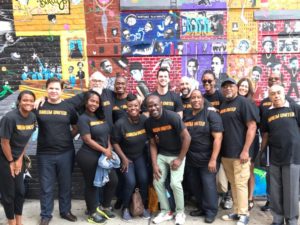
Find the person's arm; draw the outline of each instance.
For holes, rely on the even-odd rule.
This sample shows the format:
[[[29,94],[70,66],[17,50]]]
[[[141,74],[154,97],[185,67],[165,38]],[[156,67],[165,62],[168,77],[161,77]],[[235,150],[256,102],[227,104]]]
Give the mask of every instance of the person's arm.
[[[245,142],[243,148],[243,149],[240,155],[240,159],[241,163],[245,163],[248,162],[249,158],[249,150],[252,143],[255,137],[257,127],[256,122],[257,121],[252,120],[247,122],[247,130]]]
[[[13,158],[10,144],[10,140],[5,138],[1,138],[1,146],[4,154],[8,162],[9,160],[10,164],[10,170],[12,177],[15,177],[15,163],[14,158]]]
[[[176,113],[180,116],[181,120],[183,117],[183,111],[180,111]]]
[[[156,143],[155,138],[156,137],[154,137],[150,139],[150,151],[152,163],[153,171],[153,178],[157,180],[159,180],[161,176],[161,171],[157,163],[157,158],[158,152]]]
[[[268,132],[264,132],[263,134],[262,132],[262,139],[260,151],[264,151],[266,148],[268,144],[268,135],[269,137]]]
[[[44,104],[46,100],[46,98],[47,97],[44,96],[40,97],[41,98],[35,100],[34,107],[35,111],[36,110],[41,106],[41,108]]]
[[[191,137],[186,127],[181,131],[180,136],[182,143],[180,153],[178,157],[171,162],[171,169],[173,170],[177,170],[180,166],[185,157],[190,145],[191,139]]]
[[[115,151],[121,159],[122,163],[121,170],[123,172],[128,172],[128,169],[129,163],[133,162],[126,157],[128,156],[126,156],[118,143],[114,143],[113,146],[113,147]]]
[[[208,169],[210,172],[215,173],[217,172],[217,159],[220,152],[222,140],[223,138],[223,133],[221,132],[213,132],[211,133],[214,139],[213,142],[213,147],[212,154],[210,160],[208,164]]]
[[[108,148],[105,148],[99,144],[91,138],[91,134],[86,134],[82,136],[81,137],[84,143],[88,145],[91,148],[95,150],[103,153],[109,158],[111,158],[111,150],[108,146]]]
[[[76,125],[71,125],[71,132],[73,139],[78,133],[78,126]]]

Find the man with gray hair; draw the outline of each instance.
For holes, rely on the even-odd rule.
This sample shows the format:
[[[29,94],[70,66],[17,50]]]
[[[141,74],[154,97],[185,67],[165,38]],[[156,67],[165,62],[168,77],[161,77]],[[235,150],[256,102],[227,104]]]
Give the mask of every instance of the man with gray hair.
[[[299,188],[300,160],[300,132],[299,128],[300,124],[300,105],[290,103],[285,99],[284,88],[280,85],[276,84],[269,88],[269,97],[272,104],[268,111],[264,115],[262,121],[262,128],[263,136],[261,145],[261,149],[265,149],[266,146],[269,145],[270,153],[270,167],[269,171],[270,175],[270,206],[272,211],[273,219],[272,225],[281,225],[285,223],[289,225],[297,225],[299,213],[299,202],[298,204]]]

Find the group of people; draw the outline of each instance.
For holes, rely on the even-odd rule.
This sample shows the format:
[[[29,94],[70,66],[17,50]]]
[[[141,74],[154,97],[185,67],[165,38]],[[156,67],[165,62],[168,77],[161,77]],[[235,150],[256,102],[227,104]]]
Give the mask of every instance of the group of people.
[[[238,82],[231,78],[224,79],[220,85],[220,89],[216,88],[217,80],[213,71],[205,70],[201,81],[205,90],[204,94],[192,87],[192,78],[183,76],[180,83],[180,95],[169,90],[170,76],[170,69],[161,67],[157,72],[157,89],[144,99],[127,92],[127,79],[122,76],[116,77],[114,91],[105,88],[106,77],[98,71],[90,76],[90,90],[63,101],[61,97],[63,85],[61,79],[49,78],[46,83],[47,97],[37,100],[31,91],[22,91],[18,97],[17,109],[9,112],[2,118],[0,125],[1,148],[0,155],[0,187],[2,202],[9,225],[21,225],[24,196],[23,174],[24,170],[23,158],[27,142],[37,125],[39,129],[37,148],[37,153],[40,187],[41,218],[40,225],[48,225],[52,217],[54,197],[54,184],[57,179],[59,188],[59,211],[62,218],[74,222],[78,219],[71,211],[71,178],[74,159],[82,171],[85,184],[85,196],[87,218],[88,222],[100,224],[115,216],[110,203],[117,194],[116,208],[123,206],[121,218],[126,221],[133,220],[129,208],[132,194],[138,186],[145,208],[140,216],[148,220],[152,216],[147,208],[148,185],[153,184],[160,204],[160,211],[151,221],[156,224],[175,218],[175,225],[183,225],[186,219],[185,210],[184,192],[190,192],[196,199],[197,209],[190,212],[190,216],[204,216],[204,223],[214,223],[218,210],[218,171],[224,171],[230,185],[233,202],[233,212],[222,216],[223,221],[236,221],[238,225],[246,225],[249,221],[249,212],[253,206],[254,174],[253,176],[254,162],[259,150],[270,152],[269,185],[268,200],[272,209],[273,221],[272,225],[297,225],[299,210],[298,202],[300,154],[298,150],[300,143],[300,107],[290,99],[285,97],[280,78],[277,74],[271,74],[268,79],[269,97],[262,101],[260,107],[256,106],[252,98],[254,94],[251,81],[245,77]],[[73,137],[79,133],[82,140],[82,146],[75,155]],[[174,199],[175,207],[170,206],[169,195],[170,191]],[[259,144],[259,129],[262,136],[261,148]]]

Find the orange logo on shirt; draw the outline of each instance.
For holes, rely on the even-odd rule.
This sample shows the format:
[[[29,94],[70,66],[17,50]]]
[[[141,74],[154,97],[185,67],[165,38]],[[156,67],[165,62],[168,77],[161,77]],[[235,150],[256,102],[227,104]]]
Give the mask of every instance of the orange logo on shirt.
[[[166,126],[157,127],[152,129],[153,132],[156,133],[162,132],[165,131],[172,130],[172,126],[170,125],[164,125]]]

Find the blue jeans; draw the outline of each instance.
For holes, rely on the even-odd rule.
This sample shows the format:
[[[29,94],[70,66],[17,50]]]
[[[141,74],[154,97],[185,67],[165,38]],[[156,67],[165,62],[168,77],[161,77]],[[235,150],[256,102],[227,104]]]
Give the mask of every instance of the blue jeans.
[[[196,197],[199,209],[206,213],[204,214],[209,217],[214,217],[217,215],[218,209],[218,198],[216,180],[216,173],[212,173],[209,171],[207,166],[203,167],[189,167],[190,171],[189,181],[190,187],[195,197]]]
[[[126,172],[122,173],[125,184],[124,182],[123,197],[122,195],[123,204],[124,208],[128,208],[130,203],[132,194],[134,191],[137,183],[140,190],[140,193],[145,207],[146,207],[147,195],[148,195],[147,191],[148,185],[148,176],[147,172],[146,161],[144,155],[143,155],[131,162],[128,167],[128,172]]]
[[[52,155],[37,155],[38,163],[39,174],[40,190],[40,198],[41,212],[40,216],[43,218],[48,219],[52,218],[52,214],[54,206],[54,187],[56,179],[58,184],[59,210],[61,215],[67,214],[71,209],[71,188],[72,184],[71,182],[73,165],[74,161],[74,152],[75,151],[71,150],[60,154]]]

